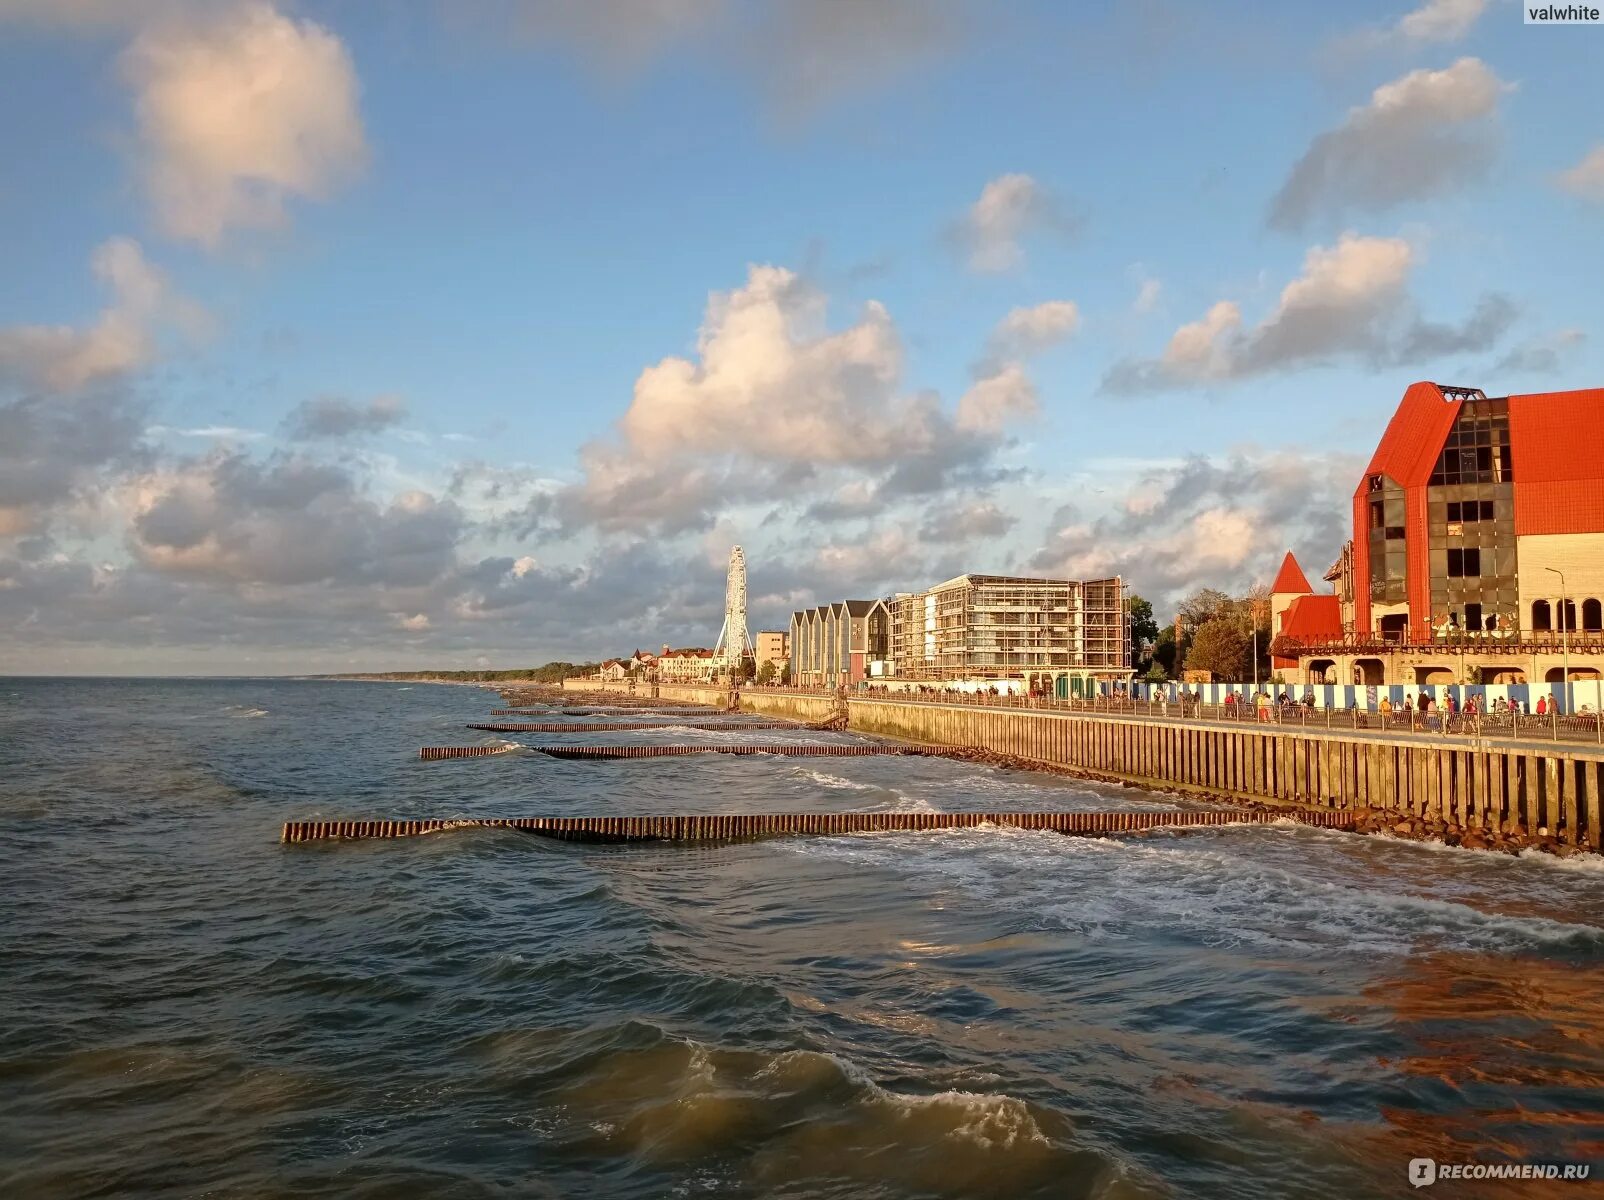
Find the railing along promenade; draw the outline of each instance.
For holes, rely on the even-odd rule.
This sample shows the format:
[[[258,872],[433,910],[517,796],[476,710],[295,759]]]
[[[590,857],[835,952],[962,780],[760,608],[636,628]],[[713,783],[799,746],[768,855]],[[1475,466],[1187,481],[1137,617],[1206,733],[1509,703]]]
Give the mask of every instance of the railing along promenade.
[[[1181,723],[1212,722],[1296,730],[1502,739],[1589,742],[1604,745],[1604,724],[1597,713],[1533,715],[1513,710],[1469,713],[1407,709],[1384,713],[1363,708],[1310,707],[1299,703],[1273,703],[1263,710],[1252,704],[1211,704],[1188,700],[1136,700],[1127,698],[1065,699],[1039,696],[996,694],[951,690],[840,690],[799,686],[746,686],[742,693],[807,696],[853,700],[1039,711]]]

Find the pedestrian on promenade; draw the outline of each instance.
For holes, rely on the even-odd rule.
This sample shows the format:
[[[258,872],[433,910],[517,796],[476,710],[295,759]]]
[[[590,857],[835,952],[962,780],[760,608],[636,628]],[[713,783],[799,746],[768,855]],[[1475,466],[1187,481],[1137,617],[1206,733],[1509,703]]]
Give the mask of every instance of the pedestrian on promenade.
[[[1270,710],[1271,706],[1269,694],[1263,690],[1258,695],[1256,704],[1257,710],[1257,720],[1261,722],[1268,722],[1270,718]]]
[[[1384,719],[1390,717],[1392,710],[1392,705],[1389,697],[1383,695],[1379,701],[1378,710]]]
[[[1548,707],[1546,697],[1540,697],[1537,704],[1536,713],[1539,716],[1547,715]]]

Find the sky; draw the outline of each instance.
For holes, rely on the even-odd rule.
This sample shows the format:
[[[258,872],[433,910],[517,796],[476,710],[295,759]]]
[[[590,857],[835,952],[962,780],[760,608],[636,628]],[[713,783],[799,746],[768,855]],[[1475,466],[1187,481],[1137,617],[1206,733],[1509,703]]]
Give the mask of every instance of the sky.
[[[897,0],[0,0],[0,673],[243,674],[523,665],[714,641],[731,544],[747,552],[753,628],[784,628],[793,608],[927,587],[966,571],[1123,578],[1165,615],[1189,591],[1266,583],[1290,547],[1314,579],[1341,551],[1349,495],[1405,387],[1421,378],[1505,395],[1601,385],[1604,357],[1597,333],[1604,188],[1604,27],[1526,25],[1508,0],[1332,4]]]

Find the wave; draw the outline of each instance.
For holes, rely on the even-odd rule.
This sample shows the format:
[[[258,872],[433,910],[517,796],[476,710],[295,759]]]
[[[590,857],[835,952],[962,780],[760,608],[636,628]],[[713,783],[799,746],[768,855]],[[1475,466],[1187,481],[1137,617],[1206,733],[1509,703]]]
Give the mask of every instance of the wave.
[[[851,780],[813,769],[801,768],[796,772],[802,777],[825,787],[858,791],[884,790],[877,785]]]
[[[788,843],[794,851],[930,878],[1004,910],[1027,913],[1031,922],[1096,939],[1149,937],[1156,929],[1216,948],[1244,948],[1284,955],[1374,954],[1403,955],[1422,949],[1604,953],[1604,928],[1554,915],[1498,912],[1496,901],[1480,895],[1434,895],[1408,889],[1407,877],[1387,877],[1395,890],[1380,890],[1373,873],[1336,859],[1310,866],[1307,846],[1291,846],[1309,831],[1289,823],[1289,827],[1238,826],[1155,838],[1085,838],[1005,828],[866,835]],[[1289,854],[1287,867],[1275,862],[1275,853]]]
[[[506,1050],[528,1050],[536,1079],[553,1085],[548,1110],[560,1114],[549,1134],[557,1144],[610,1156],[623,1154],[652,1169],[723,1166],[740,1170],[751,1189],[825,1195],[899,1194],[1096,1195],[1109,1176],[1125,1174],[1123,1163],[1080,1145],[1070,1119],[1053,1109],[1007,1093],[958,1087],[924,1093],[890,1089],[836,1054],[810,1049],[769,1050],[720,1047],[669,1035],[655,1026],[636,1020],[581,1035],[558,1048],[541,1035],[498,1041],[495,1069],[506,1072],[517,1064]]]
[[[223,710],[232,718],[261,718],[269,715],[268,710],[240,705],[229,705]]]

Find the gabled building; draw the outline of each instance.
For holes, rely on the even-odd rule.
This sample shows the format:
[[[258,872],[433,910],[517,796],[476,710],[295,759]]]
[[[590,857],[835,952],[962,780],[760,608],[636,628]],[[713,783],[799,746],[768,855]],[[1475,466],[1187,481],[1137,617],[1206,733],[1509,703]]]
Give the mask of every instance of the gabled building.
[[[890,615],[884,600],[845,600],[792,613],[789,633],[792,681],[800,685],[833,687],[853,684],[884,673],[889,650]]]
[[[1300,669],[1311,681],[1374,683],[1532,683],[1562,681],[1568,656],[1572,680],[1597,680],[1604,671],[1604,389],[1489,397],[1479,389],[1418,383],[1408,388],[1353,492],[1353,539],[1326,577],[1334,582],[1340,631],[1324,634],[1325,618],[1294,628],[1289,604],[1282,631],[1295,645]]]

